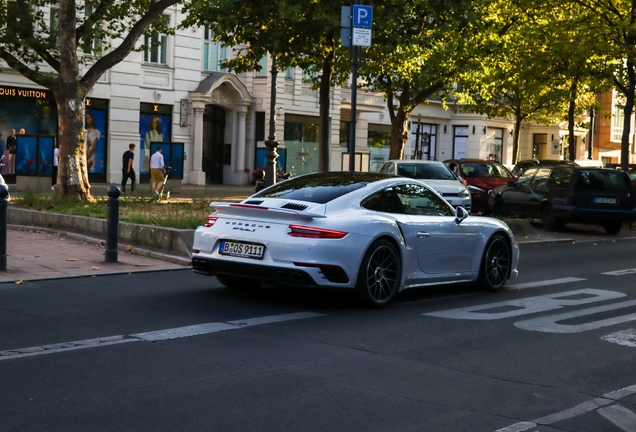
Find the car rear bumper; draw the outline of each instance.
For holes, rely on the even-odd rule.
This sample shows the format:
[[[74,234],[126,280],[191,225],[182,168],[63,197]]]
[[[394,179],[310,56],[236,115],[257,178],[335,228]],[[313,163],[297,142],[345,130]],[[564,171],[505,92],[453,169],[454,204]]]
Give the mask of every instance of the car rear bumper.
[[[312,287],[324,286],[325,284],[318,284],[309,273],[301,268],[278,267],[269,265],[253,264],[242,262],[235,262],[210,258],[193,256],[192,261],[192,268],[195,273],[212,276],[213,275],[223,275],[252,280],[258,283],[263,284],[289,285],[293,286]],[[320,269],[322,277],[335,285],[344,284],[348,283],[349,279],[345,272],[341,268],[334,266],[330,266]]]

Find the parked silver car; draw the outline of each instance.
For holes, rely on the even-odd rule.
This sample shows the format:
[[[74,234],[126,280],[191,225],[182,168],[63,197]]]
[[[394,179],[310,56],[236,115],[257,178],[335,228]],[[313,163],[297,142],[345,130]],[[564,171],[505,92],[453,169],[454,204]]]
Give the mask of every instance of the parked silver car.
[[[427,184],[446,199],[454,208],[460,206],[471,212],[471,195],[467,187],[446,165],[439,161],[421,160],[390,160],[385,163],[380,170],[380,173],[392,174],[411,178],[419,180]]]

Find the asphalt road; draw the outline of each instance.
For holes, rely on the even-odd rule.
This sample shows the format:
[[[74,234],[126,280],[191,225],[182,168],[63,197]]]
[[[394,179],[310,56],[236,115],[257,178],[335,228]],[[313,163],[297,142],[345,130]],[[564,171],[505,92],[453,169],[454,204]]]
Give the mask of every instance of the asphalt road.
[[[24,285],[0,284],[0,431],[373,431],[506,431],[636,431],[636,240],[635,239],[521,245],[520,277],[500,293],[483,292],[465,284],[404,292],[391,307],[379,311],[358,308],[350,296],[343,293],[265,289],[255,292],[238,292],[221,288],[216,280],[182,270],[154,273],[43,281]]]

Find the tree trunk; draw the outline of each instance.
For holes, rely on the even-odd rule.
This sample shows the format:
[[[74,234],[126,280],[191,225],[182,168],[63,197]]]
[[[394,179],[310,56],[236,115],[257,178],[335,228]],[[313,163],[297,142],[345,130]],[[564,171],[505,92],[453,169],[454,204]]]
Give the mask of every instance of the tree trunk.
[[[574,130],[576,101],[577,91],[577,85],[574,81],[571,86],[569,95],[570,97],[568,109],[568,142],[569,154],[568,156],[569,160],[574,161],[576,158],[576,143],[574,134]]]
[[[512,163],[513,165],[517,163],[519,158],[519,140],[521,127],[521,123],[523,119],[519,112],[515,117],[515,125],[513,135]]]
[[[628,60],[627,63],[627,70],[628,82],[627,91],[625,92],[624,121],[621,143],[621,169],[625,171],[629,170],[629,152],[631,128],[631,121],[635,103],[636,75],[634,64]]]
[[[331,53],[323,59],[322,75],[320,83],[319,96],[319,149],[318,172],[329,172],[330,138],[330,98],[331,82],[333,70],[332,66],[333,60],[333,50]]]
[[[402,159],[405,144],[409,138],[408,121],[413,108],[406,109],[411,106],[411,87],[409,82],[403,82],[400,97],[400,105],[397,113],[393,116],[391,116],[392,127],[391,131],[390,152],[389,159]],[[391,105],[389,109],[393,109]]]
[[[60,0],[59,5],[60,57],[60,72],[56,80],[53,91],[56,101],[58,113],[58,130],[59,158],[58,185],[65,195],[75,196],[80,199],[91,200],[85,148],[85,141],[83,123],[83,99],[87,90],[79,84],[79,71],[77,57],[77,48],[75,36],[76,21],[75,0]]]

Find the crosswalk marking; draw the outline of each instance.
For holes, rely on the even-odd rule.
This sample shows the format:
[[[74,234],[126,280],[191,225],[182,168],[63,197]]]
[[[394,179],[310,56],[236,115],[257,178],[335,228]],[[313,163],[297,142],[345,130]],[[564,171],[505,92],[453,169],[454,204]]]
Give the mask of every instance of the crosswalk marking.
[[[597,412],[612,423],[626,432],[636,432],[636,414],[620,405],[616,404],[597,410]]]
[[[133,342],[167,340],[200,335],[223,331],[239,329],[247,327],[315,317],[326,316],[323,314],[308,312],[292,313],[231,321],[207,323],[183,327],[126,335],[118,335],[86,340],[67,342],[41,346],[13,349],[0,351],[0,361],[5,360],[77,350]]]
[[[506,285],[506,288],[513,290],[524,289],[537,287],[553,285],[584,281],[587,279],[583,278],[568,277],[564,278],[560,278],[548,280],[539,281],[517,284]]]
[[[600,273],[604,275],[619,276],[636,273],[636,267],[631,269],[618,270],[614,271]]]

